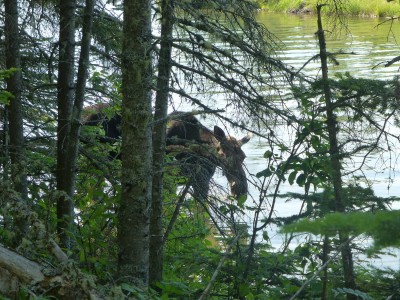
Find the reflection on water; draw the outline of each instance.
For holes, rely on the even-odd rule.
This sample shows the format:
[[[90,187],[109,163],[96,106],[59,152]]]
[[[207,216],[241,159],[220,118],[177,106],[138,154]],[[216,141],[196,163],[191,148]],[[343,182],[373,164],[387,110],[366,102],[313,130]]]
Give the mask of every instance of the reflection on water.
[[[400,38],[400,22],[393,23],[380,19],[350,18],[347,29],[342,29],[341,34],[327,35],[327,50],[332,53],[339,52],[344,53],[337,56],[339,66],[330,66],[330,73],[341,72],[350,72],[353,77],[376,79],[390,79],[399,74],[400,63],[387,67],[383,65],[400,54],[400,47],[397,43],[396,37]],[[263,11],[259,15],[259,20],[274,34],[281,40],[282,46],[278,54],[284,61],[298,69],[302,67],[306,61],[319,52],[317,40],[315,36],[316,28],[316,16],[303,15],[272,14]],[[376,195],[384,197],[400,195],[400,184],[398,171],[400,167],[398,163],[395,171],[389,174],[388,170],[377,170],[373,168],[364,172],[374,183],[374,190]],[[254,139],[245,149],[247,154],[246,164],[251,173],[255,174],[263,169],[262,155],[266,149]],[[301,205],[298,201],[285,202],[281,200],[276,209],[276,215],[283,217],[298,213]],[[399,257],[385,256],[381,260],[377,259],[368,261],[376,266],[381,267],[389,266],[398,270],[400,264]],[[313,61],[304,68],[306,73],[312,76],[318,75],[319,69],[319,61]],[[302,192],[300,188],[286,184],[282,186],[281,191]],[[273,245],[279,247],[282,243],[282,237],[276,234],[273,239]],[[393,128],[396,134],[400,133],[399,128]],[[328,24],[324,24],[325,29],[329,30]],[[398,249],[394,252],[399,254]],[[372,160],[371,165],[375,165]]]
[[[390,79],[399,74],[400,62],[384,68],[384,64],[400,54],[400,47],[397,43],[396,37],[400,37],[400,22],[397,21],[393,24],[382,19],[374,18],[350,18],[346,32],[343,28],[340,35],[327,35],[327,47],[329,52],[334,53],[340,51],[347,54],[337,55],[339,66],[330,66],[330,73],[342,72],[351,72],[352,76],[361,78],[382,79]],[[314,34],[316,30],[316,20],[315,16],[306,15],[302,16],[261,12],[259,16],[260,21],[274,34],[282,41],[282,47],[278,54],[285,62],[291,65],[296,69],[301,68],[305,62],[319,51],[316,38]],[[378,196],[399,195],[396,185],[392,184],[388,190],[388,184],[378,180],[376,190]],[[319,69],[319,61],[313,61],[304,69],[308,75],[318,75]],[[400,129],[393,126],[391,130],[396,135],[400,135]],[[378,179],[388,178],[388,174],[380,173]],[[254,153],[249,153],[247,162],[250,163]],[[369,170],[372,176],[377,176],[374,168]],[[253,150],[252,145],[248,145],[249,151]],[[394,156],[393,160],[398,159]]]
[[[337,55],[340,65],[338,66],[330,66],[330,70],[334,72],[345,72],[350,71],[355,77],[361,77],[385,79],[389,79],[398,74],[400,64],[384,67],[384,64],[400,54],[400,48],[395,37],[400,38],[400,24],[398,21],[390,22],[386,19],[350,18],[348,22],[347,30],[345,27],[338,33],[327,35],[327,48],[332,54],[341,51],[348,54]],[[259,17],[261,22],[265,24],[269,30],[279,38],[285,46],[281,53],[285,61],[299,68],[307,59],[318,52],[318,43],[314,33],[316,30],[316,20],[315,16],[304,16],[277,14],[260,13]],[[316,61],[306,69],[313,73],[318,70],[318,65]],[[329,31],[329,25],[325,24],[327,31]]]

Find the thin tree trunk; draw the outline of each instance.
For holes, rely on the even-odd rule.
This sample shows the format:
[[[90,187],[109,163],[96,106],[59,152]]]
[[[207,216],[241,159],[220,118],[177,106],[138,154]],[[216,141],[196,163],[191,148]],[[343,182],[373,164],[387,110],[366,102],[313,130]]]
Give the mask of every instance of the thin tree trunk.
[[[15,189],[20,195],[22,201],[27,201],[28,194],[27,189],[27,176],[25,170],[25,151],[23,125],[22,100],[21,96],[22,86],[22,77],[20,67],[20,52],[19,37],[18,14],[18,0],[5,0],[5,18],[6,58],[6,69],[16,68],[16,70],[7,80],[7,90],[14,95],[11,100],[8,108],[9,134],[9,141],[11,165],[11,180]],[[15,244],[19,243],[27,228],[24,220],[16,219],[15,223],[17,231],[16,232]]]
[[[157,90],[155,109],[153,135],[153,171],[152,194],[152,210],[150,226],[150,255],[151,259],[149,269],[150,283],[154,288],[157,282],[162,281],[163,252],[163,232],[162,221],[163,203],[162,199],[163,195],[163,173],[166,138],[166,123],[168,110],[169,92],[168,92],[171,67],[172,34],[173,24],[174,0],[162,0],[161,5],[161,10],[162,14],[161,19],[161,42],[159,62],[158,67]]]
[[[67,159],[68,166],[66,177],[70,180],[68,185],[72,187],[71,190],[74,190],[75,185],[76,165],[78,154],[80,129],[81,127],[82,112],[83,108],[86,84],[87,80],[90,50],[93,19],[93,13],[96,0],[86,0],[86,3],[83,18],[81,48],[78,69],[75,99],[72,112],[71,124],[71,128],[69,136]]]
[[[321,300],[326,300],[327,298],[328,275],[328,265],[327,265],[329,250],[329,240],[328,236],[325,236],[324,239],[323,243],[322,262],[323,265],[326,265],[326,267],[323,271],[323,275],[321,277],[322,285]]]
[[[122,192],[120,206],[118,212],[118,244],[119,248],[118,267],[118,275],[120,280],[144,287],[148,287],[149,273],[149,242],[150,234],[149,229],[151,204],[152,166],[151,162],[152,158],[151,129],[150,125],[152,120],[151,105],[151,81],[152,77],[151,40],[151,0],[125,0],[124,7],[122,63],[122,143],[121,147],[122,163],[122,176],[121,180]]]
[[[61,245],[66,248],[71,248],[72,244],[71,233],[73,233],[74,210],[74,206],[72,198],[73,192],[73,187],[70,176],[71,171],[67,153],[68,152],[69,136],[71,126],[70,122],[72,114],[74,95],[74,75],[75,25],[75,0],[60,0],[59,4],[60,10],[59,54],[58,77],[58,93],[57,97],[58,103],[57,151],[57,189],[61,192],[57,200],[57,232],[59,236]]]
[[[323,5],[317,5],[318,19],[318,35],[323,83],[327,117],[327,126],[329,138],[329,143],[330,147],[329,151],[330,157],[331,171],[335,200],[335,210],[338,212],[345,212],[345,206],[343,202],[342,191],[342,185],[341,168],[340,155],[337,138],[337,122],[334,113],[334,107],[332,102],[331,91],[329,83],[326,46],[324,32],[321,19],[321,9]],[[347,288],[354,289],[356,288],[352,254],[350,246],[347,242],[342,248],[341,252],[345,286]],[[339,232],[339,239],[340,243],[345,243],[349,237]],[[346,299],[355,299],[355,296],[348,294]]]
[[[2,150],[0,153],[1,160],[3,171],[2,178],[3,182],[8,180],[9,170],[9,135],[8,112],[8,108],[7,106],[2,110],[1,111],[1,121],[3,122],[2,133]]]
[[[178,199],[177,200],[174,211],[163,236],[162,239],[162,247],[164,247],[166,242],[168,239],[170,233],[171,233],[177,219],[179,215],[181,206],[184,202],[185,198],[188,193],[191,186],[189,182],[191,181],[187,182]]]
[[[83,18],[82,35],[80,55],[78,69],[75,97],[71,114],[69,126],[70,132],[65,132],[66,142],[65,151],[63,179],[63,188],[69,200],[65,202],[69,220],[73,220],[73,210],[74,206],[72,200],[74,195],[76,172],[76,164],[78,156],[80,130],[81,124],[81,118],[88,72],[91,38],[93,19],[93,13],[96,0],[86,0]],[[73,224],[69,223],[71,230],[73,233]],[[66,241],[67,243],[71,245],[70,241]]]

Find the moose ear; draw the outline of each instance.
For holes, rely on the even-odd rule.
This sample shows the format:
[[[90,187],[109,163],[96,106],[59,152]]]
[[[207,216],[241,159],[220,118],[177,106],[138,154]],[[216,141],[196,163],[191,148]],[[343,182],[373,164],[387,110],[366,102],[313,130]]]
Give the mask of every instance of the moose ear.
[[[214,134],[217,139],[220,140],[225,138],[225,134],[224,130],[219,127],[215,125],[214,128]]]
[[[240,144],[242,145],[246,143],[251,139],[253,135],[252,133],[248,133],[247,135],[240,140]]]

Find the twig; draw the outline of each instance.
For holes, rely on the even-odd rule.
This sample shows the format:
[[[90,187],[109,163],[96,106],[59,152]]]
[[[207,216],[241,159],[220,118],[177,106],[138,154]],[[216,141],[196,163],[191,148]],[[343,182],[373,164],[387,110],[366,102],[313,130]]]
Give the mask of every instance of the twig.
[[[231,250],[241,235],[241,233],[239,233],[232,242],[229,246],[225,253],[221,259],[209,282],[207,286],[203,292],[199,299],[200,300],[206,299],[214,282],[215,281],[222,266],[225,260],[228,256]]]
[[[348,240],[341,244],[339,248],[336,253],[327,260],[315,273],[310,279],[303,283],[303,285],[297,291],[290,299],[291,300],[295,299],[304,289],[304,288],[314,280],[327,266],[327,265],[341,253],[341,249],[353,240],[356,236],[353,237],[348,239]]]
[[[174,212],[169,223],[165,232],[163,236],[162,243],[164,246],[166,242],[170,233],[171,232],[179,213],[181,207],[187,194],[190,187],[190,183],[188,182],[185,187],[177,202]]]

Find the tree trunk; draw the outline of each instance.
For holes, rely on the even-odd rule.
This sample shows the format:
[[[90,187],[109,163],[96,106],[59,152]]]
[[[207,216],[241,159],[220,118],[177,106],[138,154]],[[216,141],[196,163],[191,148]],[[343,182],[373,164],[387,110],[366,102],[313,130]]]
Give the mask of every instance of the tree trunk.
[[[69,185],[69,190],[74,191],[75,187],[76,164],[78,156],[80,130],[86,85],[87,80],[90,50],[94,7],[96,0],[86,0],[86,3],[83,18],[81,48],[78,69],[76,89],[75,99],[72,112],[70,133],[68,137],[67,154],[67,159],[66,164],[68,164],[65,175],[69,180],[68,187]],[[73,194],[70,195],[72,198]]]
[[[152,115],[151,110],[151,82],[152,76],[151,41],[151,0],[125,0],[124,7],[122,63],[122,143],[121,147],[122,163],[122,176],[121,180],[122,192],[120,206],[118,212],[118,244],[119,248],[118,267],[118,275],[121,280],[144,287],[148,287],[149,273],[149,225],[150,221],[152,173],[151,128]]]
[[[19,29],[18,22],[18,0],[5,0],[5,29],[4,27],[6,42],[6,69],[16,68],[16,70],[7,80],[7,90],[15,96],[11,100],[8,108],[9,134],[9,146],[11,150],[9,151],[11,162],[11,180],[15,189],[20,195],[22,201],[27,201],[28,194],[27,189],[27,176],[25,170],[25,151],[23,127],[22,98],[21,100],[22,81],[20,61]],[[16,231],[15,245],[19,243],[27,228],[24,220],[15,219]]]
[[[324,267],[323,274],[321,277],[322,287],[321,297],[321,300],[325,300],[327,299],[328,285],[328,264],[325,269]],[[323,265],[327,264],[328,260],[329,250],[329,239],[325,234],[323,244],[322,259],[322,263]]]
[[[163,232],[162,221],[163,203],[162,199],[163,195],[163,173],[166,138],[166,126],[168,109],[169,93],[169,83],[171,67],[172,34],[173,24],[174,0],[163,0],[161,3],[161,10],[162,14],[161,19],[161,42],[158,68],[157,89],[155,108],[153,135],[153,171],[152,194],[152,209],[150,227],[150,258],[151,256],[149,272],[151,285],[155,288],[156,283],[162,281],[163,251]]]
[[[321,66],[324,85],[324,92],[326,107],[327,121],[327,125],[330,149],[329,148],[331,171],[335,200],[335,211],[345,213],[345,204],[343,203],[341,169],[340,155],[337,138],[337,123],[334,111],[334,107],[332,102],[331,91],[329,83],[327,60],[326,46],[324,32],[321,19],[321,9],[323,5],[317,5],[318,19],[318,36],[320,51]],[[346,241],[348,240],[348,236],[339,232],[339,240],[341,244],[346,243],[342,248],[341,252],[342,258],[342,262],[344,273],[345,288],[356,289],[355,278],[352,254],[350,246]],[[347,299],[356,299],[354,295],[347,294]]]
[[[57,151],[57,168],[56,172],[57,182],[57,189],[61,192],[57,200],[57,232],[59,236],[61,245],[66,248],[71,248],[72,236],[74,225],[74,206],[72,198],[73,192],[73,187],[70,175],[73,171],[68,161],[68,155],[69,135],[71,126],[70,122],[72,114],[74,95],[74,74],[75,24],[75,0],[60,0],[59,4],[60,10],[59,55],[58,74],[58,93],[57,97],[58,103]]]

